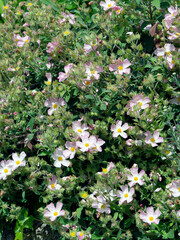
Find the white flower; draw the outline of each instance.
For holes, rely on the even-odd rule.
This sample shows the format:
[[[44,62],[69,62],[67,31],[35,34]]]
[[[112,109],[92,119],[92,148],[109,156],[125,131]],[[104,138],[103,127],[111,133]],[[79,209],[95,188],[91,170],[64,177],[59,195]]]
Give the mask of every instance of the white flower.
[[[25,160],[23,159],[26,157],[26,153],[25,152],[21,152],[19,156],[18,155],[17,153],[12,153],[12,157],[13,161],[11,161],[11,165],[13,170],[17,169],[19,166],[25,166],[26,164]]]
[[[99,136],[94,136],[95,138],[94,137],[95,140],[94,145],[95,143],[95,147],[90,151],[93,152],[102,152],[102,148],[100,147],[106,142],[101,139],[97,137]]]
[[[52,179],[49,179],[49,183],[47,187],[52,190],[58,190],[62,187],[58,184],[57,183],[57,178],[54,174],[52,177]]]
[[[50,204],[46,206],[46,210],[47,209],[49,210],[44,212],[44,217],[49,217],[51,221],[54,221],[58,216],[62,216],[65,215],[65,211],[63,210],[61,210],[63,205],[62,203],[58,202],[57,201],[56,208],[53,203],[50,203]]]
[[[78,147],[80,147],[80,150],[83,152],[85,152],[89,150],[94,148],[95,147],[96,137],[94,136],[89,136],[91,137],[84,135],[86,136],[82,136],[81,138],[82,142],[78,141],[76,142]]]
[[[67,149],[63,151],[64,156],[67,158],[73,159],[75,155],[77,147],[76,144],[76,142],[71,142],[67,141],[65,145],[65,146]]]
[[[120,197],[119,202],[119,204],[121,204],[125,202],[126,200],[128,204],[130,202],[133,200],[133,197],[132,197],[135,192],[134,188],[129,189],[131,190],[128,189],[128,185],[124,185],[126,186],[121,186],[121,189],[122,191],[119,190],[117,194],[117,197]]]
[[[106,11],[112,8],[116,7],[116,2],[114,1],[109,0],[105,0],[105,2],[101,1],[100,3],[100,7],[101,5],[105,11]]]
[[[114,163],[112,162],[110,162],[107,168],[102,168],[102,172],[97,172],[97,174],[99,174],[103,176],[107,176],[107,174],[110,170],[111,172],[111,169],[115,167]]]
[[[55,167],[59,167],[60,169],[61,165],[68,167],[70,165],[70,161],[66,160],[66,158],[63,153],[63,151],[61,147],[59,147],[59,149],[58,147],[52,156],[53,159],[55,160],[54,165]]]
[[[142,179],[143,175],[144,177],[145,172],[146,171],[142,170],[138,173],[138,167],[134,167],[130,169],[131,175],[127,174],[128,180],[132,182],[130,182],[127,184],[131,187],[135,185],[137,182],[139,185],[143,185],[144,181]]]
[[[92,202],[92,206],[94,209],[95,207],[97,211],[101,213],[105,213],[104,212],[108,214],[110,214],[111,210],[110,209],[110,205],[106,203],[106,202],[103,196],[101,194],[100,197],[99,195],[93,204]]]
[[[44,104],[45,106],[51,108],[48,110],[48,114],[51,115],[53,114],[53,112],[58,110],[59,106],[64,106],[66,103],[63,98],[60,98],[58,101],[57,98],[54,98],[50,97],[50,99],[46,100]]]
[[[152,147],[158,146],[157,142],[158,143],[160,143],[164,142],[164,141],[163,137],[159,137],[160,133],[156,130],[153,134],[153,136],[150,131],[148,131],[145,133],[143,134],[146,136],[145,141],[145,143],[150,144],[151,144]]]
[[[72,127],[73,131],[77,133],[78,136],[82,136],[84,134],[88,133],[86,130],[90,128],[86,126],[88,125],[86,123],[82,125],[81,126],[81,121],[76,121],[72,123]]]
[[[125,131],[129,128],[128,123],[125,123],[122,127],[122,121],[117,121],[115,126],[114,123],[111,127],[111,131],[113,132],[113,137],[116,137],[120,135],[121,137],[126,138],[127,138],[127,134],[123,131]]]
[[[178,180],[173,180],[172,183],[165,187],[167,188],[171,191],[173,196],[176,197],[180,197],[180,179]]]
[[[7,176],[11,174],[13,170],[12,167],[11,162],[13,161],[9,160],[7,161],[5,160],[4,160],[0,162],[0,181],[1,179],[6,180]]]
[[[141,219],[145,222],[151,225],[152,223],[159,224],[159,220],[160,221],[158,218],[161,214],[160,210],[158,208],[155,212],[153,207],[148,207],[146,210],[146,214],[145,212],[141,212],[140,215],[140,219]]]

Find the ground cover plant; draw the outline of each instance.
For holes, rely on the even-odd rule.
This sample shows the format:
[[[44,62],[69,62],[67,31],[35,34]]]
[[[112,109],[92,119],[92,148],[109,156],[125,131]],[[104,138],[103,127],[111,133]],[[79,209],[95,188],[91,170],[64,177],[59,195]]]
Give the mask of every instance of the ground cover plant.
[[[0,183],[0,240],[9,226],[14,228],[14,240],[37,239],[36,229],[46,225],[52,229],[52,240],[58,232],[60,240],[73,239],[83,240],[94,239],[108,240],[117,239],[159,240],[179,238],[180,208],[179,210],[180,180],[179,176],[180,166],[179,152],[180,148],[179,133],[180,77],[179,73],[180,65],[180,41],[180,2],[172,0],[148,0],[60,1],[15,1],[0,1],[0,57]],[[50,239],[44,234],[40,239]]]

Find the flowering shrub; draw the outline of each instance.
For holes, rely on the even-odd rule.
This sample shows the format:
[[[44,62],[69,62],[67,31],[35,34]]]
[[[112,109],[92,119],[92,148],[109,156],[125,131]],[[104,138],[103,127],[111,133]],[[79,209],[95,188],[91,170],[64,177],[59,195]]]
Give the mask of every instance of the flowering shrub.
[[[179,86],[179,57],[180,8],[175,1],[165,0],[144,1],[140,0],[130,1],[126,0],[84,1],[80,4],[72,3],[72,9],[68,2],[35,1],[31,2],[11,1],[2,7],[0,34],[0,52],[1,56],[0,67],[0,148],[0,205],[1,235],[6,228],[6,222],[15,228],[15,239],[26,239],[24,231],[32,237],[38,223],[38,227],[44,224],[59,232],[61,239],[94,239],[136,239],[140,240],[157,239],[178,239],[180,183],[179,174],[180,167],[179,152],[179,107],[180,101]]]

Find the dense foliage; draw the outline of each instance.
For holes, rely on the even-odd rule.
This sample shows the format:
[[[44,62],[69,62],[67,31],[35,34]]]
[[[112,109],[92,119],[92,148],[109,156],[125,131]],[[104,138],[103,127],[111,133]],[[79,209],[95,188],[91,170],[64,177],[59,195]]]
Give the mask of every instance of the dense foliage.
[[[45,224],[58,231],[62,240],[71,239],[99,239],[103,240],[132,239],[144,240],[155,239],[178,239],[180,216],[179,202],[180,190],[180,162],[178,154],[180,149],[179,132],[180,77],[179,73],[180,65],[180,41],[180,6],[177,1],[165,0],[80,1],[16,1],[0,1],[1,20],[0,31],[0,160],[0,239],[8,223],[14,226],[15,240],[28,239],[25,232],[29,234],[31,240],[37,226]]]

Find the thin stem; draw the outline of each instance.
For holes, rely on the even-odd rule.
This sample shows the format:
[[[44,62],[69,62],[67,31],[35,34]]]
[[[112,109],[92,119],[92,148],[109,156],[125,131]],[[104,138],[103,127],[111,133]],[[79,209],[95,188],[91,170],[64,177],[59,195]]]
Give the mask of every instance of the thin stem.
[[[150,20],[152,20],[152,11],[151,4],[151,0],[149,0],[149,8]]]

